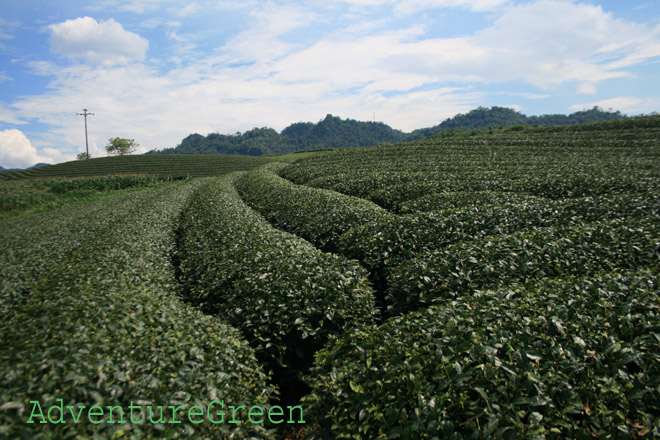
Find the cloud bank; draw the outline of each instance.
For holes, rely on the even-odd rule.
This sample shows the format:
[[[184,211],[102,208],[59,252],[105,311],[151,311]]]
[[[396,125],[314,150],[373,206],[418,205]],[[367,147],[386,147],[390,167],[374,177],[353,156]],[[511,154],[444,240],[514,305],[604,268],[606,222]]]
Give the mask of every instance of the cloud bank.
[[[20,130],[14,129],[0,131],[0,162],[7,168],[26,168],[40,162],[45,163],[52,162],[52,158],[40,155],[35,148],[31,145],[30,141]]]
[[[48,26],[51,33],[50,44],[52,50],[62,54],[69,59],[82,59],[90,63],[109,66],[117,64],[124,64],[134,61],[143,61],[149,44],[147,40],[134,33],[125,30],[121,24],[112,19],[100,22],[90,17],[83,17]]]
[[[602,93],[614,81],[635,81],[637,66],[647,66],[660,58],[660,27],[622,19],[592,4],[566,0],[541,0],[521,2],[502,0],[346,0],[298,2],[197,2],[187,7],[176,1],[130,0],[105,0],[95,5],[122,12],[121,18],[98,19],[86,16],[49,25],[51,49],[65,58],[31,61],[32,73],[49,79],[48,88],[41,94],[19,96],[9,105],[0,105],[0,118],[12,123],[34,120],[49,127],[49,131],[31,135],[32,144],[39,149],[57,146],[62,155],[72,158],[84,148],[83,124],[75,114],[85,107],[96,114],[90,118],[90,145],[93,156],[103,155],[102,147],[111,136],[134,138],[143,146],[140,151],[175,146],[186,134],[243,131],[256,126],[269,126],[280,130],[292,122],[321,120],[327,113],[362,120],[376,119],[406,131],[437,124],[443,119],[493,101],[527,111],[521,102],[545,102],[563,94],[575,96],[562,107],[566,113],[593,104],[625,111],[648,112],[660,107],[659,98],[639,98],[629,91],[616,95]],[[471,31],[444,33],[457,13],[479,18]],[[209,26],[192,29],[186,19],[204,19],[208,15]],[[235,15],[243,18],[239,25],[220,18]],[[123,21],[136,16],[130,25]]]

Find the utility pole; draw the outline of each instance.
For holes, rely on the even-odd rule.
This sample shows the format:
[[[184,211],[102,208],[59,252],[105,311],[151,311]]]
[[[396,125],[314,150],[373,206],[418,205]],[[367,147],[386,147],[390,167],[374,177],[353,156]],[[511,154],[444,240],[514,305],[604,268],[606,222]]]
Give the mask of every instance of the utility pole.
[[[85,120],[85,128],[86,148],[86,153],[87,157],[85,158],[89,159],[88,135],[87,124],[87,116],[94,115],[93,113],[89,113],[87,109],[83,109],[83,113],[77,113],[77,115],[80,115],[84,116]]]

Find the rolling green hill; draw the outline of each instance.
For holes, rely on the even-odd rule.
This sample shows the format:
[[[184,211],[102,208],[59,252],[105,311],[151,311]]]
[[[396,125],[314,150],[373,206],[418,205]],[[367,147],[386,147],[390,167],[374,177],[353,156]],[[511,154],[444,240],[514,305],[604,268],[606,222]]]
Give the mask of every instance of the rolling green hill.
[[[300,122],[292,124],[279,133],[271,128],[255,128],[244,133],[228,134],[211,133],[205,136],[196,133],[185,137],[177,147],[148,153],[181,154],[237,154],[257,156],[267,154],[278,154],[297,151],[354,147],[366,147],[388,142],[393,143],[412,141],[451,130],[459,129],[464,130],[502,128],[517,125],[543,125],[556,126],[578,124],[590,121],[608,121],[626,118],[621,113],[604,111],[596,107],[592,109],[567,115],[555,115],[527,116],[512,109],[494,106],[490,108],[480,107],[465,114],[458,114],[441,122],[436,126],[419,129],[409,133],[394,129],[381,122],[369,122],[344,119],[328,114],[325,118],[317,123],[307,122]]]
[[[271,128],[254,128],[244,133],[228,134],[210,133],[206,137],[196,133],[186,136],[177,147],[149,153],[180,154],[239,154],[255,156],[267,154],[278,154],[305,150],[333,148],[354,146],[365,147],[375,145],[381,142],[400,142],[408,139],[408,135],[402,131],[396,130],[381,122],[365,122],[348,119],[344,119],[328,114],[325,118],[317,123],[305,122],[300,122],[292,124],[279,133]]]
[[[127,156],[104,157],[85,160],[72,161],[60,164],[0,174],[0,180],[11,180],[28,178],[53,177],[75,177],[129,174],[152,175],[165,178],[179,178],[216,176],[235,171],[247,170],[273,160],[273,158],[230,155],[176,155],[131,155]]]
[[[588,122],[602,122],[618,120],[626,118],[619,112],[608,112],[595,107],[589,110],[576,112],[569,115],[555,114],[549,114],[537,116],[527,116],[510,108],[498,107],[487,108],[479,107],[465,114],[458,114],[433,127],[425,128],[413,131],[409,136],[409,140],[419,139],[451,130],[467,130],[497,128],[504,128],[516,125],[539,126],[561,126],[581,124]]]
[[[0,432],[8,438],[148,438],[379,439],[660,438],[660,133],[660,115],[562,127],[517,126],[490,130],[451,130],[418,141],[276,157],[152,155],[87,160],[45,168],[39,173],[119,173],[115,176],[26,179],[0,182],[0,214],[3,200],[21,215],[0,216],[0,370],[10,372],[0,375]],[[250,405],[294,405],[304,422],[264,420],[259,425],[199,423],[189,415],[219,399],[245,409]],[[171,423],[113,423],[134,404],[192,410]],[[83,412],[80,423],[54,423],[50,411],[58,404]],[[40,402],[50,423],[31,423],[34,401]],[[185,176],[218,174],[243,167],[251,170],[201,180]],[[101,421],[92,406],[108,409]],[[185,177],[172,183],[162,176]]]

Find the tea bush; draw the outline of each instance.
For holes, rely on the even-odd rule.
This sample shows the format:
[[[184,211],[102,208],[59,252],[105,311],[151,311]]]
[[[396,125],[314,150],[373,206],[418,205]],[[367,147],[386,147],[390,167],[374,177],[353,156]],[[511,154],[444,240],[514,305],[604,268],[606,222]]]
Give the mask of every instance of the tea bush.
[[[529,194],[554,199],[643,192],[648,193],[658,192],[657,148],[660,129],[660,116],[644,118],[637,118],[628,126],[606,122],[588,130],[578,125],[558,128],[536,127],[521,132],[496,130],[491,133],[483,132],[475,137],[463,132],[452,136],[439,135],[413,142],[362,149],[347,149],[304,158],[281,170],[279,174],[295,183],[329,189],[368,199],[393,212],[409,212],[413,199],[432,198],[437,193],[487,191]]]
[[[323,345],[330,334],[341,333],[349,328],[373,322],[375,314],[373,293],[368,281],[366,272],[360,265],[341,256],[323,253],[301,238],[274,228],[241,200],[233,184],[240,177],[236,174],[213,180],[196,191],[182,218],[181,227],[182,235],[179,252],[181,277],[187,296],[200,304],[205,310],[217,313],[242,331],[263,359],[273,368],[289,370],[289,374],[297,377],[312,361],[313,353]]]
[[[454,209],[385,217],[350,230],[340,238],[340,251],[345,255],[357,259],[371,272],[376,280],[382,281],[386,279],[390,269],[426,250],[441,249],[460,241],[468,241],[487,236],[508,234],[528,228],[537,227],[580,225],[599,220],[624,218],[631,219],[647,218],[651,220],[660,216],[660,196],[656,194],[625,194],[557,200],[549,200],[536,197],[527,197],[509,203],[509,192],[500,204],[472,203],[477,200],[485,201],[479,192],[473,200],[467,192],[464,206]],[[490,192],[485,197],[494,197]]]
[[[451,192],[432,192],[418,198],[410,200],[402,204],[401,211],[404,214],[415,213],[462,208],[485,205],[512,204],[541,202],[547,199],[545,199],[523,193],[504,192],[492,191],[455,191]]]
[[[45,411],[59,399],[66,405],[104,406],[161,405],[207,406],[213,399],[244,405],[267,404],[272,389],[252,350],[236,330],[180,301],[176,296],[174,272],[170,259],[175,244],[174,225],[187,198],[194,187],[188,184],[132,193],[103,201],[38,215],[3,224],[0,242],[12,250],[0,255],[2,269],[0,339],[0,432],[10,438],[41,439],[79,438],[176,438],[220,436],[224,438],[270,438],[271,434],[260,425],[230,425],[194,424],[184,417],[179,418],[180,424],[112,423],[108,411],[100,424],[91,424],[85,416],[75,424],[67,413],[64,424],[26,423],[33,409],[31,401],[37,401]],[[18,275],[4,277],[13,271]]]
[[[316,438],[387,439],[458,439],[469,438],[498,439],[540,438],[557,439],[626,438],[657,438],[660,434],[660,294],[657,270],[596,276],[586,279],[568,277],[563,280],[546,280],[529,287],[515,286],[450,298],[443,304],[387,321],[379,327],[355,329],[331,341],[319,354],[310,379],[312,391],[304,402],[320,420]]]
[[[0,181],[7,180],[37,178],[99,176],[110,176],[132,174],[158,176],[165,179],[187,178],[217,176],[236,171],[246,170],[273,161],[274,157],[260,157],[236,155],[206,154],[139,154],[132,155],[100,157],[87,160],[78,160],[14,172],[0,173]]]
[[[123,176],[112,176],[94,177],[71,179],[48,179],[45,184],[48,186],[50,192],[57,194],[62,194],[74,191],[82,191],[86,190],[103,191],[125,189],[133,187],[153,185],[165,180],[156,176],[140,175],[127,175]]]
[[[635,270],[645,268],[657,268],[660,261],[660,224],[655,220],[643,219],[635,222],[618,219],[590,224],[532,229],[508,235],[489,236],[422,253],[402,264],[390,273],[387,301],[395,314],[429,305],[437,301],[471,294],[475,289],[492,288],[513,283],[523,283],[540,278],[549,278],[586,275],[617,270]]]
[[[278,176],[275,172],[282,168],[283,164],[269,164],[246,173],[236,181],[236,185],[241,197],[253,208],[278,227],[302,237],[324,250],[333,251],[337,249],[339,237],[348,230],[359,225],[387,216],[387,212],[370,202],[331,191],[296,185]]]

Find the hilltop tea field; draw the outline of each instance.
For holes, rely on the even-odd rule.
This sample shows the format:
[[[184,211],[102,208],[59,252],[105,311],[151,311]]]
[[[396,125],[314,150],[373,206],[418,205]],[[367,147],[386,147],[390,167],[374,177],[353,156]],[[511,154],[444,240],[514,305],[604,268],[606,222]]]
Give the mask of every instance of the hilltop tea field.
[[[0,187],[0,436],[15,439],[138,439],[149,438],[276,439],[660,439],[660,115],[559,127],[512,126],[506,129],[446,132],[417,141],[285,156],[151,155],[78,161],[4,175]]]
[[[216,155],[183,155],[176,157],[154,154],[156,155],[113,156],[68,162],[60,164],[0,174],[0,180],[10,180],[32,178],[80,177],[134,174],[149,175],[173,179],[182,178],[216,176],[224,173],[241,170],[246,170],[269,161],[267,158],[244,156]]]

